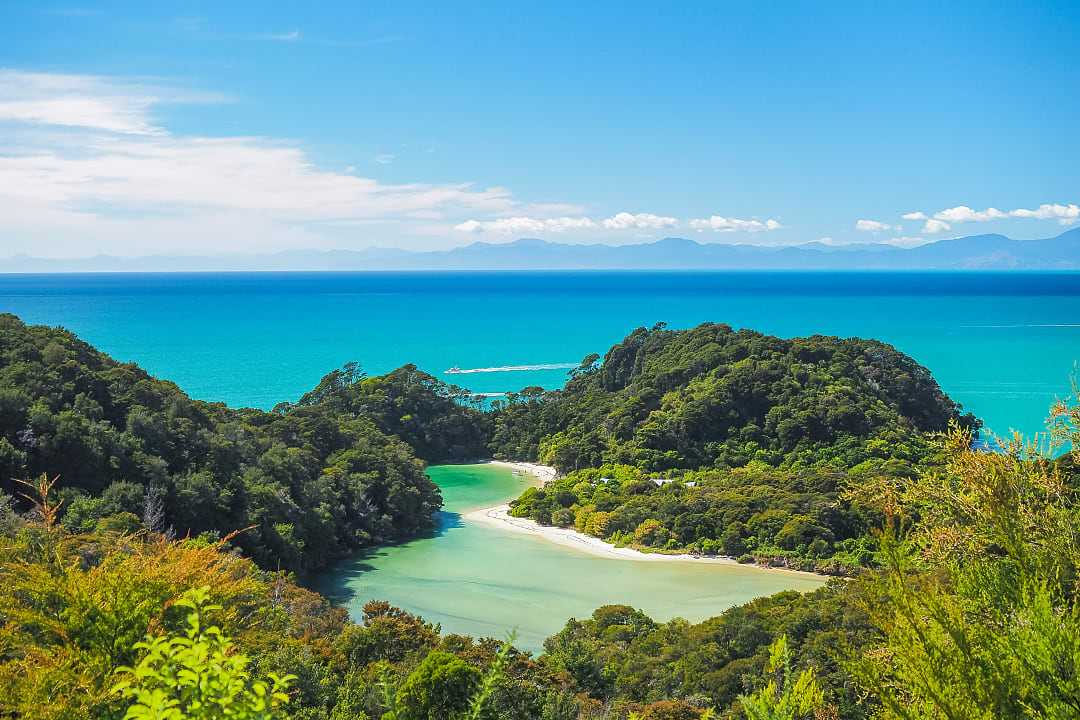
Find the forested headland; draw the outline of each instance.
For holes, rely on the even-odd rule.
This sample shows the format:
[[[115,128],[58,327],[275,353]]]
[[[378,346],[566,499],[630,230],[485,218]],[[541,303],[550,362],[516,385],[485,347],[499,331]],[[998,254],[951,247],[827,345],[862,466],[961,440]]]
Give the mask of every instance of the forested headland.
[[[493,414],[493,451],[508,457],[523,456],[552,464],[568,474],[543,489],[530,489],[513,504],[513,514],[545,524],[571,527],[614,543],[650,550],[714,554],[845,575],[872,561],[870,529],[879,525],[882,517],[860,499],[859,491],[881,477],[908,478],[941,460],[931,436],[951,426],[976,429],[979,423],[946,395],[926,369],[893,348],[877,341],[816,336],[786,340],[713,323],[682,331],[641,327],[604,355],[587,357],[562,390],[525,392],[500,403]]]
[[[979,425],[944,394],[924,367],[881,342],[818,337],[783,340],[713,324],[679,332],[660,327],[636,331],[602,358],[587,357],[562,391],[529,390],[486,410],[463,391],[409,366],[372,378],[351,365],[331,373],[301,399],[266,412],[198,401],[133,365],[116,362],[64,330],[26,326],[11,315],[0,317],[0,712],[14,718],[301,718],[305,720],[495,718],[691,720],[695,718],[1067,718],[1080,714],[1080,606],[1076,603],[1080,550],[1077,457],[1080,410],[1064,402],[1050,412],[1054,447],[1013,441],[990,451],[973,442]],[[498,639],[459,637],[383,603],[369,603],[359,624],[296,581],[355,548],[393,542],[430,530],[440,494],[424,473],[424,463],[469,460],[486,455],[554,462],[566,475],[517,501],[514,512],[646,549],[725,554],[850,574],[811,594],[783,593],[723,612],[701,623],[657,622],[631,607],[612,605],[568,622],[534,659]]]
[[[438,489],[424,474],[424,464],[408,444],[378,426],[387,420],[344,411],[331,401],[319,402],[308,396],[295,407],[269,412],[192,400],[173,384],[152,377],[135,365],[116,362],[64,330],[23,325],[15,316],[0,316],[0,489],[14,495],[14,480],[46,476],[62,478],[57,490],[64,504],[60,522],[72,532],[92,531],[101,524],[135,530],[141,527],[182,537],[218,537],[245,528],[232,541],[262,566],[304,572],[315,570],[359,547],[406,538],[433,527],[432,514],[442,504]]]
[[[586,357],[561,390],[528,389],[501,402],[493,416],[491,448],[497,457],[538,459],[565,472],[608,464],[624,464],[655,472],[689,469],[742,467],[754,462],[775,467],[826,466],[848,468],[878,462],[916,463],[929,452],[924,433],[945,431],[950,421],[975,424],[941,389],[926,368],[889,345],[877,341],[819,336],[785,339],[708,323],[680,332],[661,326],[637,329],[605,354]]]

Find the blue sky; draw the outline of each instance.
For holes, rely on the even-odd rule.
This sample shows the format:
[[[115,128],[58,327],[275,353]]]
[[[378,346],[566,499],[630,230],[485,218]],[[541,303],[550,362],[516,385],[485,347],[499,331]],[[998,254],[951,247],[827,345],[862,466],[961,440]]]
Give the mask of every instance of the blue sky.
[[[304,3],[189,2],[56,4],[7,0],[0,9],[0,252],[57,255],[272,251],[289,248],[360,248],[373,245],[426,249],[528,236],[567,242],[640,242],[676,234],[709,243],[886,242],[906,245],[953,236],[999,231],[1020,238],[1052,237],[1080,219],[1080,42],[1080,3],[684,3],[673,9],[654,3]]]

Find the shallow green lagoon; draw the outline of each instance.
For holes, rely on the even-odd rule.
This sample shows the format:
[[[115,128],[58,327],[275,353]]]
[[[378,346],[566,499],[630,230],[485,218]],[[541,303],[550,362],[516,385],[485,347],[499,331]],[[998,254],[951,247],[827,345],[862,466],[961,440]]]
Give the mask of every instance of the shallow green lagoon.
[[[462,520],[463,512],[504,502],[524,490],[527,480],[498,465],[432,466],[430,476],[442,488],[445,505],[437,535],[389,548],[379,549],[344,562],[323,578],[317,588],[347,606],[355,618],[366,601],[379,598],[442,625],[444,632],[501,637],[516,627],[519,647],[539,651],[544,639],[559,630],[569,617],[586,617],[600,604],[623,603],[638,607],[659,621],[678,616],[696,621],[716,615],[725,608],[786,589],[812,590],[823,582],[811,576],[746,567],[686,562],[641,562],[604,558],[496,527]]]

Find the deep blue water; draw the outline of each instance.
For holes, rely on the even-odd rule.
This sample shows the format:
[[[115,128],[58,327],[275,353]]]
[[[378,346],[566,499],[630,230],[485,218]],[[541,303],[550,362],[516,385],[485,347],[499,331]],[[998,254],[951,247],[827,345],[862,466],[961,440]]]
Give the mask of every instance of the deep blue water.
[[[1053,273],[540,272],[534,273],[281,273],[0,275],[0,311],[15,313],[28,322],[64,326],[121,360],[136,362],[199,398],[267,408],[280,401],[295,399],[331,369],[353,359],[374,375],[409,362],[480,393],[513,390],[532,384],[555,387],[564,381],[566,369],[442,375],[443,370],[575,363],[590,352],[602,352],[634,328],[662,321],[677,329],[710,320],[784,336],[815,334],[874,337],[890,342],[930,368],[947,391],[996,430],[1040,430],[1050,402],[1068,393],[1071,374],[1080,358],[1080,273]]]

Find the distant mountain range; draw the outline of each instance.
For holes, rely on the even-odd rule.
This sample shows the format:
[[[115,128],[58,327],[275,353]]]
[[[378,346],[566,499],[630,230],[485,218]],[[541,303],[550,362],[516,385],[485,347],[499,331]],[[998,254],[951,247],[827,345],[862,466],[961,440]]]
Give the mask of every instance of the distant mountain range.
[[[527,238],[500,244],[479,242],[445,251],[414,252],[383,248],[325,251],[290,251],[268,254],[205,256],[148,256],[128,258],[102,255],[77,259],[46,259],[20,255],[0,259],[0,272],[17,273],[56,272],[132,272],[338,270],[556,270],[595,269],[720,270],[1075,270],[1080,269],[1080,227],[1050,239],[1018,241],[996,233],[943,240],[907,250],[880,243],[837,246],[814,243],[782,247],[704,243],[674,237],[636,245],[566,244]]]

